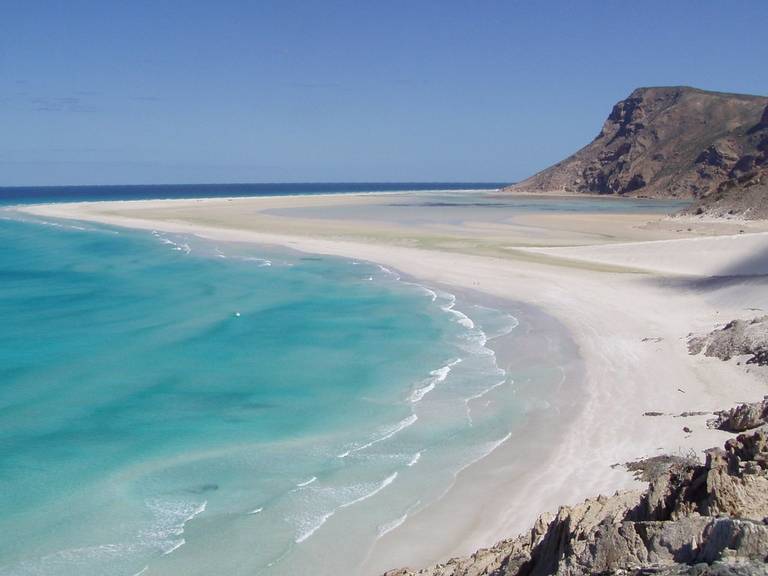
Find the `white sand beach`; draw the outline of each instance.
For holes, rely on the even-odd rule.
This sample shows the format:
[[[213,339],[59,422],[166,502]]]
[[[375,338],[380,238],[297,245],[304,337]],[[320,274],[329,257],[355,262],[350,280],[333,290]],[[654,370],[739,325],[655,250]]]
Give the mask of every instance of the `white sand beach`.
[[[761,398],[768,390],[764,382],[737,363],[687,354],[687,334],[707,332],[729,320],[763,315],[768,308],[768,289],[759,274],[768,274],[768,233],[762,224],[665,219],[649,214],[561,214],[490,218],[460,207],[460,219],[436,209],[424,211],[424,219],[403,222],[399,211],[386,216],[394,195],[354,195],[82,203],[27,206],[22,210],[45,218],[66,218],[142,229],[194,234],[218,240],[280,245],[307,252],[368,260],[399,270],[428,284],[445,285],[536,306],[565,325],[575,341],[584,364],[583,400],[575,414],[563,414],[561,430],[548,431],[548,444],[534,455],[518,454],[513,443],[505,443],[488,458],[462,472],[448,496],[377,541],[363,571],[373,574],[402,565],[419,566],[470,552],[527,529],[540,513],[593,496],[640,486],[619,463],[662,453],[687,453],[722,444],[728,434],[706,428],[706,416],[678,417],[681,412],[717,410]],[[645,416],[645,412],[661,412],[663,416]]]

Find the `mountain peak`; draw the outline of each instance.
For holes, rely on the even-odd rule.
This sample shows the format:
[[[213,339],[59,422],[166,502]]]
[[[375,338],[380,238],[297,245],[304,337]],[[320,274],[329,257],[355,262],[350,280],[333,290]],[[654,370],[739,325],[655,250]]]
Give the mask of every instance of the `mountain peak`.
[[[571,156],[551,167],[508,189],[512,191],[541,192],[563,192],[701,199],[717,192],[729,179],[743,175],[737,165],[750,166],[759,171],[763,169],[761,126],[768,125],[768,97],[714,92],[686,86],[638,87],[625,99],[615,104],[597,137],[589,144]]]

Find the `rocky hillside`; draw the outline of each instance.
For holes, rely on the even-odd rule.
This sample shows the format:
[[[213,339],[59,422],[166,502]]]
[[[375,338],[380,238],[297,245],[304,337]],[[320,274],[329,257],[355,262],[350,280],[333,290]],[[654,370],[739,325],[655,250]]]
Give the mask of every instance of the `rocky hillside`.
[[[724,139],[709,147],[705,153],[706,163],[717,176],[712,180],[719,183],[714,190],[694,203],[686,212],[692,214],[705,214],[713,216],[737,215],[752,219],[768,219],[768,107],[766,107],[760,122],[747,132],[743,140],[739,143],[735,140]]]
[[[630,492],[589,500],[578,506],[561,508],[555,516],[542,516],[529,533],[477,552],[471,556],[417,571],[402,569],[388,572],[386,576],[541,576],[549,575],[584,576],[591,574],[733,576],[768,575],[768,427],[762,418],[756,430],[728,441],[724,448],[707,450],[705,464],[678,457],[654,458],[650,461],[634,463],[633,469],[640,471],[651,484],[644,493]],[[723,422],[744,419],[729,412],[721,415]],[[764,414],[762,404],[742,409],[759,414]]]
[[[768,216],[768,97],[711,92],[688,87],[638,88],[626,99],[615,105],[598,136],[589,144],[568,158],[520,183],[509,187],[507,191],[590,193],[692,199],[697,201],[691,211],[701,213],[736,213],[755,218]]]

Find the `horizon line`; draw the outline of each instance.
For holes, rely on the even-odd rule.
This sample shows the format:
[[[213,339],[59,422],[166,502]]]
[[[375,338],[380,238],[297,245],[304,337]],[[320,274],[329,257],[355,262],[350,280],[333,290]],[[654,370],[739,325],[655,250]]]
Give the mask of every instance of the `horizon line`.
[[[411,184],[418,185],[439,184],[448,185],[471,184],[494,185],[511,185],[516,181],[470,180],[389,180],[351,180],[349,181],[290,181],[260,182],[196,182],[162,183],[82,184],[49,184],[37,185],[33,184],[11,185],[0,185],[0,189],[39,188],[88,188],[121,187],[141,187],[145,186],[168,187],[195,186],[279,186],[302,185],[406,185]]]

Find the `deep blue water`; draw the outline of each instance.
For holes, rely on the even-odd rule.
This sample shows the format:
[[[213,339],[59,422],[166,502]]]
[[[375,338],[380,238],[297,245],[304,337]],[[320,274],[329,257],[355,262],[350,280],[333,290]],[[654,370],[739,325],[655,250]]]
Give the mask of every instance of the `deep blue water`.
[[[0,204],[91,201],[104,200],[125,200],[222,197],[263,196],[277,196],[303,194],[352,193],[361,192],[455,190],[490,190],[502,187],[504,183],[399,183],[291,183],[221,184],[88,186],[36,187],[0,187]]]

